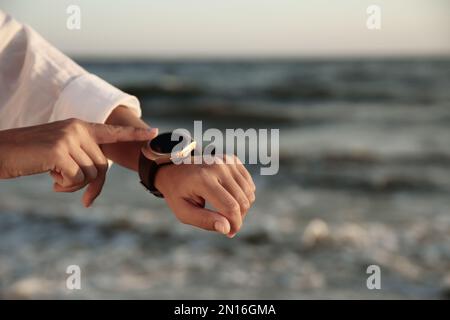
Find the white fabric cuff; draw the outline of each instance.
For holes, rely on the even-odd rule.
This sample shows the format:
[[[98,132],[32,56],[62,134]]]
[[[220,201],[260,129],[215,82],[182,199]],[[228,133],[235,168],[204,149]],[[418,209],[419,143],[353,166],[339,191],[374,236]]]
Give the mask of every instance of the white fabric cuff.
[[[72,118],[77,118],[89,122],[100,123],[104,123],[114,109],[120,105],[127,107],[134,111],[138,117],[141,117],[141,109],[138,99],[134,96],[127,94],[98,77],[93,74],[87,73],[77,77],[68,83],[59,96],[55,104],[52,114],[50,118],[50,122]]]

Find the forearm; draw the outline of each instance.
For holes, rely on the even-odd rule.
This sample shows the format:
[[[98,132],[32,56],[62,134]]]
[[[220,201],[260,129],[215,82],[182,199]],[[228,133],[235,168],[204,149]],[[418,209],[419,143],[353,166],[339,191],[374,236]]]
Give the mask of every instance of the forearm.
[[[106,144],[101,146],[106,157],[111,160],[120,165],[135,171],[138,171],[138,163],[140,151],[143,142],[121,142],[123,143]],[[119,106],[113,111],[106,121],[107,124],[138,127],[141,128],[150,128],[147,124],[135,115],[135,113],[127,107]]]

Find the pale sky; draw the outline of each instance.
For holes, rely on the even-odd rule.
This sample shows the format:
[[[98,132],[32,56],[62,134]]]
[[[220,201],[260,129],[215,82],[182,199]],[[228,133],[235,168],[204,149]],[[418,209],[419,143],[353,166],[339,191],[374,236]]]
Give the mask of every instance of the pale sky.
[[[30,25],[61,50],[73,56],[154,57],[188,57],[209,56],[216,57],[245,56],[294,56],[420,55],[425,54],[450,55],[450,0],[230,0],[0,0],[0,7],[21,21]],[[81,10],[81,30],[70,31],[66,27],[66,8],[71,4],[77,4]],[[366,9],[371,3],[381,6],[381,30],[373,31],[366,29],[367,16]]]

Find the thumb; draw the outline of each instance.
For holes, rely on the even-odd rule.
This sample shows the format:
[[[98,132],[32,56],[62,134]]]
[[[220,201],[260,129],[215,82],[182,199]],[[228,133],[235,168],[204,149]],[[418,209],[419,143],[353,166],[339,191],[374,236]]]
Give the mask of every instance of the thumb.
[[[224,234],[229,234],[231,227],[229,221],[225,217],[218,213],[214,211],[205,208],[199,207],[188,201],[184,199],[180,199],[178,205],[179,213],[177,217],[184,223],[195,226],[201,228],[205,230],[214,231]]]

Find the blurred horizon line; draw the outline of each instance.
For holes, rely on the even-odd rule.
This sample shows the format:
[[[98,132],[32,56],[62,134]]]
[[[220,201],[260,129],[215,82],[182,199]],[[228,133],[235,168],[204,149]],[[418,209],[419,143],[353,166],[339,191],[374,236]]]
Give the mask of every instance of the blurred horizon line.
[[[397,61],[400,60],[421,60],[425,59],[434,60],[450,60],[450,51],[449,53],[423,54],[418,54],[414,53],[408,54],[376,54],[372,55],[362,54],[343,54],[323,55],[319,54],[315,55],[174,55],[170,54],[166,55],[101,55],[97,54],[93,55],[89,55],[79,54],[69,55],[73,60],[81,62],[94,62],[98,63],[105,62],[125,62],[130,61],[134,62],[169,61],[185,61],[190,62],[201,61],[222,62],[243,61],[268,62],[272,61],[276,62],[309,61],[341,61],[358,60],[356,61],[387,60]]]

